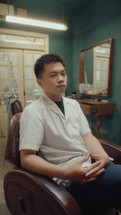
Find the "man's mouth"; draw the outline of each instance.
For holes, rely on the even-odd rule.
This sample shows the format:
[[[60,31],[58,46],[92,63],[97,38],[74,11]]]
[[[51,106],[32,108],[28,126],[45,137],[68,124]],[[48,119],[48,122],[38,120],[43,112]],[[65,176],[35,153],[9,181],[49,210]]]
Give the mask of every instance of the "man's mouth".
[[[65,85],[58,85],[57,88],[65,88]]]

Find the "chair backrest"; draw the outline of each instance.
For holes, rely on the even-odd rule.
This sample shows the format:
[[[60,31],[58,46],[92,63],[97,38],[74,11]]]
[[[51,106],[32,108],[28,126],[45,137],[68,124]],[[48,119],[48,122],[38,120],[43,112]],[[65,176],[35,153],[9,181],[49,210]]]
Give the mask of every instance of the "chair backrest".
[[[12,104],[12,107],[11,105],[13,115],[14,115],[23,111],[23,109],[20,101],[19,100],[15,100]]]
[[[10,127],[8,136],[7,141],[5,155],[5,159],[11,163],[15,166],[20,167],[20,159],[19,142],[19,133],[20,121],[21,113],[17,113],[19,114],[16,114],[12,117]]]

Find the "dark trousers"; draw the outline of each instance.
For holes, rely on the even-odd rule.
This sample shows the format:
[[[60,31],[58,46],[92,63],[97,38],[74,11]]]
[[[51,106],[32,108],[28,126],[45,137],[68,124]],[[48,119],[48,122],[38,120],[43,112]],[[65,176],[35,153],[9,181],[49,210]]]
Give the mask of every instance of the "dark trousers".
[[[95,181],[87,183],[81,184],[78,182],[74,181],[70,182],[70,183],[66,188],[68,191],[74,198],[78,204],[82,213],[87,215],[96,214],[104,215],[104,211],[108,211],[109,208],[115,208],[121,211],[121,165],[116,165],[111,162],[108,166],[103,174],[99,176],[98,177]]]

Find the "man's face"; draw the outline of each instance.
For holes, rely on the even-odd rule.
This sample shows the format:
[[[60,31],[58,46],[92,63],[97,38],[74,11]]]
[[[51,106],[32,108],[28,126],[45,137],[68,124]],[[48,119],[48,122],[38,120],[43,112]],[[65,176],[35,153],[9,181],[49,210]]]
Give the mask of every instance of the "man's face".
[[[57,63],[53,63],[45,64],[44,67],[44,71],[41,78],[39,79],[37,79],[38,84],[42,87],[46,95],[50,98],[55,101],[60,101],[61,99],[62,94],[65,92],[67,84],[67,77],[66,72],[64,66],[59,62],[55,62]]]

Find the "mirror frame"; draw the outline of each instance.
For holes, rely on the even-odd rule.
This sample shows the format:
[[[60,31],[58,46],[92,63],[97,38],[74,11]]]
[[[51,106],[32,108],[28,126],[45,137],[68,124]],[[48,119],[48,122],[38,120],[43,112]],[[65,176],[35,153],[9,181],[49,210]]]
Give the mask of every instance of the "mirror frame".
[[[110,41],[110,53],[109,64],[108,79],[107,94],[105,95],[94,94],[82,93],[79,92],[79,94],[91,96],[91,95],[94,96],[92,95],[99,97],[110,97],[112,93],[112,73],[113,57],[113,39],[111,38],[108,39],[103,41],[91,46],[81,50],[80,53],[80,59],[79,74],[79,84],[82,83],[84,83],[84,78],[85,80],[84,75],[84,52],[90,49],[103,44],[107,42],[108,41]]]

